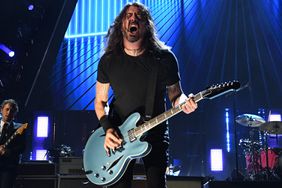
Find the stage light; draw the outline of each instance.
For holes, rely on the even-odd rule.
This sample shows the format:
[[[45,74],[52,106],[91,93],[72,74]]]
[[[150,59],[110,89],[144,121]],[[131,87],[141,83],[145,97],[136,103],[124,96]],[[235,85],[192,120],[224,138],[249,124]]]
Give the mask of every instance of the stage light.
[[[229,114],[229,108],[226,108],[225,111],[225,117],[226,133],[226,146],[227,152],[230,152],[231,148],[230,143],[230,130],[229,126],[230,128],[229,124],[230,120],[228,119],[230,119]]]
[[[268,121],[281,121],[281,114],[269,114]]]
[[[37,137],[45,138],[48,137],[48,131],[49,121],[49,117],[45,116],[38,116],[37,119]]]
[[[8,55],[11,57],[14,57],[15,53],[14,51],[10,51]]]
[[[36,160],[47,160],[47,150],[43,149],[36,149],[36,157],[35,155]]]
[[[4,52],[10,57],[14,57],[15,53],[14,51],[13,51],[7,46],[1,43],[0,44],[0,49]]]
[[[31,4],[29,5],[28,6],[28,10],[30,11],[34,10],[34,6],[35,5]]]
[[[211,171],[223,171],[223,162],[222,149],[211,149],[210,151],[211,167]]]
[[[32,149],[30,153],[30,160],[48,160],[48,155],[47,148],[51,147],[50,146],[51,139],[52,135],[49,135],[49,130],[51,130],[50,125],[50,121],[51,121],[50,115],[49,115],[45,113],[41,112],[37,114],[35,114],[34,123],[33,135],[32,144]],[[50,132],[51,133],[53,131],[50,131]]]

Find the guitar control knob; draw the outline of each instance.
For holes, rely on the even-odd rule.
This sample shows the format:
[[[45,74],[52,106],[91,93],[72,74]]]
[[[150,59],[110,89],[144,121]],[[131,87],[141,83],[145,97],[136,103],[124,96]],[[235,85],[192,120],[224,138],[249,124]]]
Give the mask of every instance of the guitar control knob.
[[[99,173],[95,173],[94,175],[97,179],[99,177]]]
[[[106,166],[102,166],[101,168],[102,170],[106,170]]]
[[[101,180],[103,182],[107,179],[104,177],[102,177]]]
[[[111,171],[110,169],[109,174],[112,175],[113,173],[112,169]]]

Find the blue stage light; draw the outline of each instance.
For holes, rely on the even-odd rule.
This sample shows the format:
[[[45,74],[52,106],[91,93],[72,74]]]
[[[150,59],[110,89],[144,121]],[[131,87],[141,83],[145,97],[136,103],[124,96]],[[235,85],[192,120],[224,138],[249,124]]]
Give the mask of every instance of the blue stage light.
[[[229,110],[227,107],[225,110],[225,118],[226,132],[226,148],[227,152],[230,152],[231,148],[230,147],[230,134],[229,121],[230,123],[229,118],[230,118],[229,115]]]
[[[14,51],[10,51],[9,54],[10,57],[14,57],[15,53]]]
[[[49,117],[45,116],[38,116],[37,119],[37,137],[44,137],[44,138],[48,137],[49,121]]]
[[[4,52],[10,57],[14,57],[15,53],[14,51],[9,48],[9,47],[5,45],[0,43],[0,49]]]
[[[28,6],[28,10],[30,11],[34,10],[34,6],[35,5],[31,4],[29,5]]]
[[[210,151],[211,167],[211,171],[223,171],[223,158],[222,149],[211,149]]]

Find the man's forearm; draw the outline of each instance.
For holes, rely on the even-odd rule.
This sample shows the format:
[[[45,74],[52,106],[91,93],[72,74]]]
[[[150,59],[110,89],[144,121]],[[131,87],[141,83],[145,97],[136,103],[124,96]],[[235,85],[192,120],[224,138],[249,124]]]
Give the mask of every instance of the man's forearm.
[[[95,100],[95,111],[98,119],[100,120],[102,116],[103,117],[105,115],[106,115],[105,109],[105,105],[101,102],[96,102]]]

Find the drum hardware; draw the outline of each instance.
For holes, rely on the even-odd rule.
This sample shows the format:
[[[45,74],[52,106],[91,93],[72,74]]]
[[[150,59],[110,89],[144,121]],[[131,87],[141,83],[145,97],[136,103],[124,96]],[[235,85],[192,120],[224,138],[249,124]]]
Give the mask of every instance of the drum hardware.
[[[250,149],[254,148],[256,149],[260,149],[261,145],[260,143],[255,141],[251,141],[250,139],[240,139],[239,142],[239,146],[243,147],[245,149]]]
[[[249,138],[251,139],[240,139],[239,145],[243,148],[245,156],[246,162],[246,170],[249,177],[248,179],[255,180],[255,178],[262,169],[261,170],[260,151],[262,144],[263,143],[255,141],[254,136],[256,131],[258,131],[256,128],[260,126],[261,124],[265,123],[265,120],[261,117],[257,115],[251,114],[243,114],[236,117],[236,121],[237,123],[246,127],[252,128],[254,128],[249,131]]]
[[[253,128],[249,133],[249,139],[240,139],[239,144],[237,145],[241,146],[244,152],[246,161],[246,170],[248,175],[247,179],[252,180],[282,180],[282,149],[278,152],[274,150],[268,146],[268,137],[271,135],[275,135],[278,143],[278,135],[282,134],[282,122],[277,121],[267,122],[261,117],[256,115],[250,114],[243,114],[238,116],[237,116],[235,121],[239,124],[249,128]],[[254,139],[256,128],[259,128],[259,142]]]
[[[262,126],[261,125],[265,123],[265,120],[261,117],[256,115],[250,114],[243,114],[236,117],[236,121],[237,123],[246,127],[252,128],[249,133],[249,138],[251,139],[240,139],[239,145],[243,148],[245,154],[246,164],[246,169],[248,177],[248,179],[253,180],[262,180],[266,178],[267,180],[270,175],[269,168],[269,155],[268,146],[264,147],[263,148],[262,135],[265,135],[265,131],[260,129],[259,130],[255,129]],[[258,142],[254,139],[255,133],[257,130],[259,134],[259,138],[260,142]],[[264,140],[267,144],[267,137],[265,137]],[[273,164],[271,162],[271,168],[273,168]]]
[[[248,179],[253,180],[255,180],[255,177],[262,171],[261,167],[260,154],[261,144],[258,142],[254,141],[250,139],[240,139],[239,144],[243,149],[246,161],[246,170],[248,175]]]
[[[260,130],[265,132],[265,157],[266,165],[264,164],[261,165],[266,167],[267,181],[271,176],[273,177],[281,179],[282,177],[279,177],[279,173],[278,175],[274,168],[280,168],[279,163],[279,153],[273,153],[276,151],[274,151],[268,147],[268,137],[271,135],[276,135],[277,143],[278,141],[278,135],[281,134],[282,134],[282,122],[276,121],[270,121],[272,122],[268,122],[261,124],[260,129],[259,127]]]
[[[281,168],[282,170],[282,162],[279,163],[278,160],[282,160],[282,151],[281,154],[277,154],[277,151],[274,150],[269,148],[262,145],[258,142],[254,141],[252,141],[249,139],[240,139],[239,146],[243,147],[246,164],[246,179],[249,180],[253,181],[272,180],[280,180],[282,173]]]
[[[266,122],[265,121],[262,117],[256,115],[250,114],[243,114],[236,117],[236,122],[240,124],[241,125],[248,127],[258,127],[262,124]]]
[[[262,131],[264,131],[268,133],[269,134],[274,134],[279,135],[277,134],[282,134],[282,122],[278,121],[270,121],[272,122],[268,122],[261,124],[260,129]]]
[[[265,168],[266,176],[266,180],[269,180],[271,174],[269,173],[271,173],[270,170],[269,159],[269,155],[268,150],[269,152],[268,147],[268,135],[266,131],[264,135],[266,136],[264,137],[265,143],[265,149],[264,147],[266,163]],[[262,163],[261,162],[261,166],[264,167]],[[261,160],[262,162],[262,157]]]
[[[247,179],[251,180],[252,181],[262,181],[264,180],[269,181],[278,180],[282,180],[282,149],[280,148],[269,148],[268,145],[268,133],[264,132],[263,135],[263,143],[258,142],[250,139],[240,139],[239,145],[243,148],[245,156],[246,161],[246,165]]]

